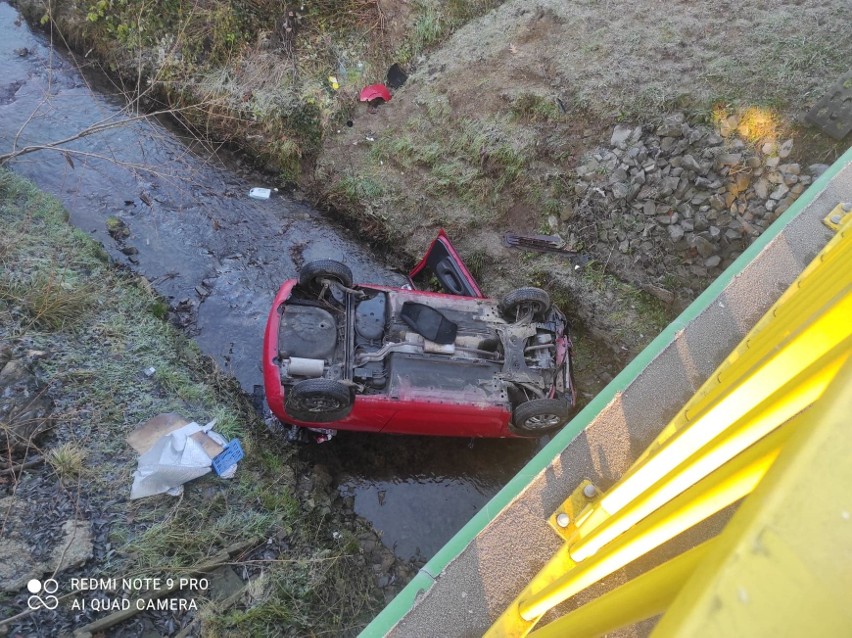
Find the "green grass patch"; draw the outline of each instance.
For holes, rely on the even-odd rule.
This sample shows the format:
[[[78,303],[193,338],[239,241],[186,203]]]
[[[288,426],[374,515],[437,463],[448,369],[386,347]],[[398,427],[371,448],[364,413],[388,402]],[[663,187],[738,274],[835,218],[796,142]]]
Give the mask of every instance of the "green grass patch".
[[[544,122],[557,121],[563,119],[563,114],[555,97],[550,96],[546,96],[530,93],[522,93],[514,98],[511,103],[510,112],[514,118],[526,121],[537,122]]]
[[[436,0],[420,0],[415,5],[416,16],[414,22],[405,39],[393,55],[394,59],[405,63],[446,40],[456,30],[471,20],[484,14],[500,4],[503,0],[449,0],[443,3]]]
[[[376,199],[382,196],[385,191],[381,183],[370,177],[358,175],[345,175],[331,188],[331,193],[352,203],[360,202],[366,200]]]
[[[68,280],[62,271],[47,272],[45,268],[16,277],[7,270],[4,277],[0,278],[0,299],[23,310],[28,324],[46,330],[55,330],[82,324],[95,303],[101,288],[95,285],[82,285]]]
[[[674,317],[674,311],[669,308],[656,298],[633,285],[619,279],[599,264],[590,264],[583,272],[582,278],[596,291],[600,293],[606,292],[618,298],[618,302],[605,311],[606,322],[616,327],[613,331],[614,335],[623,340],[630,341],[627,333],[640,334],[648,341],[662,331]]]
[[[459,198],[472,210],[471,221],[475,223],[494,219],[496,214],[493,204],[510,189],[517,186],[531,157],[531,150],[508,117],[490,118],[484,121],[469,119],[455,120],[445,117],[444,101],[438,98],[427,101],[421,117],[412,119],[401,134],[385,139],[379,139],[371,150],[372,162],[393,162],[406,169],[424,168],[422,186],[425,192],[433,196],[451,195]],[[361,189],[347,188],[351,196],[357,196]]]
[[[236,610],[223,614],[216,611],[214,603],[205,614],[205,629],[211,637],[243,636],[247,638],[280,636],[284,627],[289,628],[295,635],[314,636],[324,635],[323,624],[339,627],[339,635],[355,635],[360,625],[354,620],[364,616],[376,603],[369,581],[369,572],[359,567],[359,561],[344,547],[338,550],[319,550],[293,560],[285,566],[279,565],[271,567],[258,581],[251,594],[256,603],[246,610]],[[324,621],[320,623],[314,614],[316,609],[324,610]],[[348,580],[347,587],[340,587],[343,580]]]

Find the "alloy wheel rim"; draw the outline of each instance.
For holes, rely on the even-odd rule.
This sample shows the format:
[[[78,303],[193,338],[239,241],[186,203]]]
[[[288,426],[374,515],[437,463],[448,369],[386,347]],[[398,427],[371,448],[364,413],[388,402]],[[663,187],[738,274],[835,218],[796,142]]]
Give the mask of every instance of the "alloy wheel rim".
[[[558,425],[561,417],[555,414],[544,414],[531,417],[526,420],[525,425],[531,429],[541,429]]]

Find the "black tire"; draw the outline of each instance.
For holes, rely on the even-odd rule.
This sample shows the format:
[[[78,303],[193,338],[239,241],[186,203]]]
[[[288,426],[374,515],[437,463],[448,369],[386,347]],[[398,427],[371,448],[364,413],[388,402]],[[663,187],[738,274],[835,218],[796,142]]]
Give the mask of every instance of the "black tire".
[[[308,289],[314,291],[319,291],[322,287],[322,279],[328,279],[335,280],[347,288],[351,288],[353,281],[353,276],[349,267],[342,263],[334,260],[320,260],[306,263],[302,268],[299,275],[299,284]]]
[[[568,422],[571,412],[571,405],[566,399],[533,399],[520,404],[514,409],[512,417],[512,428],[516,433],[528,436],[539,436],[555,431],[562,427]]]
[[[500,309],[501,313],[506,320],[512,322],[516,321],[519,311],[523,311],[527,308],[531,309],[534,318],[542,319],[551,306],[550,298],[547,292],[539,288],[533,287],[524,287],[513,290],[504,297],[500,303]]]
[[[285,411],[296,420],[313,423],[327,423],[345,418],[352,410],[352,396],[348,387],[337,381],[325,379],[307,379],[297,383],[291,387],[287,393]]]

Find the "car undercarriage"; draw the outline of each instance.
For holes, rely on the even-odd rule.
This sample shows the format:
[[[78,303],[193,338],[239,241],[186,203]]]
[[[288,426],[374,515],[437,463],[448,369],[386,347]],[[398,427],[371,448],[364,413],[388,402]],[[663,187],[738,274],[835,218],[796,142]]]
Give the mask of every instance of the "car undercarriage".
[[[330,423],[346,418],[360,397],[380,397],[400,404],[442,404],[501,409],[508,413],[532,402],[545,402],[550,410],[520,427],[521,434],[543,433],[564,422],[561,409],[554,412],[553,406],[574,406],[567,321],[562,313],[542,298],[543,291],[533,288],[515,290],[502,301],[377,286],[353,285],[349,276],[340,276],[341,263],[322,261],[308,266],[279,309],[277,367],[286,398],[286,412],[293,419],[307,423]]]

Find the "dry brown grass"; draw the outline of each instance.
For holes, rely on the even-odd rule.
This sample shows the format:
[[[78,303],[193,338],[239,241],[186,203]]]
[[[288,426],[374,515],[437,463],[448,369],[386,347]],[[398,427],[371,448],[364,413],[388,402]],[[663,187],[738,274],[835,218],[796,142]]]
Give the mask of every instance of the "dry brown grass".
[[[0,274],[0,300],[15,304],[24,309],[29,317],[29,324],[40,329],[49,330],[57,330],[78,325],[84,321],[88,312],[97,301],[97,289],[91,285],[82,285],[63,281],[61,275],[54,272],[38,272],[21,280],[11,280]]]
[[[486,69],[485,86],[470,86],[470,93],[511,88],[557,87],[565,104],[581,104],[604,116],[645,116],[661,109],[689,107],[706,112],[716,103],[774,106],[786,117],[800,117],[848,67],[852,51],[844,29],[852,20],[852,5],[844,0],[821,2],[809,0],[793,5],[782,0],[732,5],[710,1],[664,3],[653,0],[581,0],[567,4],[558,0],[537,0],[531,3],[514,0],[464,27],[429,60],[433,67],[444,67],[443,76],[431,79],[434,85],[454,81],[457,72],[473,79],[468,66],[477,59],[477,77]]]

